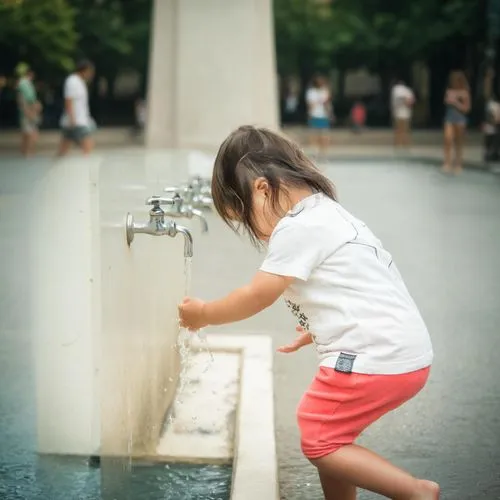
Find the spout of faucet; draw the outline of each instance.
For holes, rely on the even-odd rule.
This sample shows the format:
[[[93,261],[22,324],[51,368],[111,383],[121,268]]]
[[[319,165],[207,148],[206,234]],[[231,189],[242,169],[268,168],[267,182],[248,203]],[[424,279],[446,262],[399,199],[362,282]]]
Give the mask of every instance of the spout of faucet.
[[[187,257],[192,257],[193,255],[193,240],[190,230],[183,226],[176,225],[176,229],[177,233],[179,233],[183,234],[184,238],[184,256]]]
[[[192,209],[191,211],[192,215],[196,217],[200,220],[202,228],[202,232],[204,233],[208,232],[208,224],[206,219],[205,216],[201,210],[196,209]]]

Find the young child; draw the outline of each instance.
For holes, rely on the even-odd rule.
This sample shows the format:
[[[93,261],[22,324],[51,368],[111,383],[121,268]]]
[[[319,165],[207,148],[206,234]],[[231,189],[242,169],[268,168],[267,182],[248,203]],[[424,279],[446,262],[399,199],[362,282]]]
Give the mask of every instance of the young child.
[[[243,320],[269,307],[282,295],[300,324],[298,342],[280,349],[287,353],[314,341],[319,357],[319,370],[299,405],[298,414],[302,449],[306,457],[317,467],[326,499],[356,499],[356,487],[364,488],[393,499],[423,500],[439,498],[439,486],[434,482],[417,479],[370,451],[353,443],[360,433],[384,414],[398,407],[418,393],[427,381],[433,354],[427,329],[390,255],[365,224],[351,215],[337,202],[333,186],[294,143],[266,129],[244,126],[232,133],[221,146],[215,162],[212,184],[212,193],[216,209],[225,222],[235,230],[242,225],[254,243],[259,241],[268,243],[267,257],[251,282],[220,300],[209,302],[187,297],[179,307],[180,324],[192,330]]]
[[[365,126],[366,122],[366,108],[362,101],[357,101],[353,106],[351,110],[351,121],[353,129],[353,132],[358,133],[362,131]]]

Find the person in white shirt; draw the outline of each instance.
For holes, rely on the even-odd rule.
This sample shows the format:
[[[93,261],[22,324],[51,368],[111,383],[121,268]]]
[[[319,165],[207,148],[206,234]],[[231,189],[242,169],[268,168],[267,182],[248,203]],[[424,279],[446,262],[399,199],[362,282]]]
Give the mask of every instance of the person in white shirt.
[[[308,113],[308,123],[311,133],[311,140],[312,144],[317,146],[320,154],[325,152],[329,145],[329,131],[333,117],[333,113],[331,99],[331,94],[325,79],[320,76],[316,76],[313,80],[312,84],[306,92],[306,101]]]
[[[415,96],[413,92],[403,81],[399,80],[393,87],[391,93],[391,107],[394,130],[394,143],[396,147],[406,147],[410,146],[410,132],[411,126],[412,110],[415,100]]]
[[[90,114],[87,83],[91,81],[94,75],[94,67],[93,63],[87,60],[82,60],[77,64],[76,71],[68,76],[65,81],[63,90],[64,98],[64,111],[60,122],[62,129],[62,136],[58,152],[58,156],[63,156],[67,154],[72,144],[74,143],[81,148],[84,154],[89,154],[93,148],[92,134],[95,128],[95,124]]]
[[[434,355],[429,334],[417,308],[404,283],[390,254],[364,223],[354,217],[337,202],[333,185],[302,152],[298,145],[266,129],[244,126],[236,130],[223,142],[216,157],[212,180],[212,196],[219,215],[235,230],[243,225],[254,242],[260,241],[268,244],[267,257],[251,282],[222,299],[209,302],[187,296],[179,307],[180,325],[191,330],[242,320],[254,315],[271,305],[282,295],[299,324],[299,338],[294,344],[281,348],[281,352],[290,352],[303,345],[314,343],[319,357],[319,371],[297,409],[303,453],[317,467],[326,498],[355,499],[357,485],[390,498],[405,500],[433,500],[439,497],[439,486],[434,482],[417,479],[354,442],[364,429],[386,413],[398,407],[418,393],[426,383]]]

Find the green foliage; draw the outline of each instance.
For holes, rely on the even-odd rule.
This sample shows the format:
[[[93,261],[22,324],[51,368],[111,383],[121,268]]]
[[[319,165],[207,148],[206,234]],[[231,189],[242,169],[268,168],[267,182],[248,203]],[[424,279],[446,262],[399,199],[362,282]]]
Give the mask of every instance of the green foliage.
[[[143,71],[144,63],[148,55],[151,0],[70,0],[76,11],[76,30],[79,35],[78,52],[94,61],[98,71],[109,74],[116,72],[123,67],[127,67]]]
[[[73,69],[74,59],[83,56],[93,60],[100,71],[111,74],[121,68],[128,67],[144,71],[148,53],[151,0],[0,0],[0,49],[3,67],[13,68],[20,60],[27,62],[45,74],[56,74]]]
[[[43,69],[47,71],[66,71],[71,69],[73,63],[72,56],[77,37],[74,30],[74,11],[66,0],[12,0],[0,2],[0,51],[5,61],[13,66],[21,60],[26,61],[36,69]]]
[[[282,73],[307,72],[310,68],[325,69],[330,66],[331,53],[334,47],[334,41],[330,35],[331,17],[331,11],[328,6],[319,6],[315,3],[305,0],[274,0],[274,7],[278,70]]]
[[[398,66],[406,62],[425,57],[434,46],[456,35],[469,36],[477,27],[474,22],[480,15],[480,3],[467,0],[450,0],[443,2],[432,0],[421,0],[417,2],[404,2],[393,0],[336,0],[332,5],[332,34],[334,38],[334,53],[342,57],[350,55],[358,66],[363,60],[367,66],[376,69],[382,65],[391,65]]]
[[[425,58],[440,43],[449,43],[454,37],[481,37],[481,2],[468,0],[421,0],[417,1],[389,0],[333,0],[329,2],[320,2],[313,0],[275,0],[275,13],[278,61],[280,73],[296,72],[305,66],[315,69],[323,70],[332,67],[343,69],[366,67],[375,71],[403,66],[417,59]]]

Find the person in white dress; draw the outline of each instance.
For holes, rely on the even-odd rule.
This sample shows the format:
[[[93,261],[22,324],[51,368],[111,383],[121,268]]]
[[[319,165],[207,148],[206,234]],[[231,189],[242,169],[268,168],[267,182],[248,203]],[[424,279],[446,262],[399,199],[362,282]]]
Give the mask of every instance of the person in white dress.
[[[333,112],[331,100],[331,94],[326,81],[323,77],[318,76],[313,79],[312,84],[306,92],[306,101],[308,113],[308,123],[311,133],[311,144],[317,146],[320,154],[325,153],[330,143],[329,131],[333,117]]]
[[[411,126],[412,110],[415,100],[415,96],[412,90],[400,79],[393,87],[391,93],[391,108],[394,131],[394,143],[395,147],[409,147],[411,142],[410,135]]]

